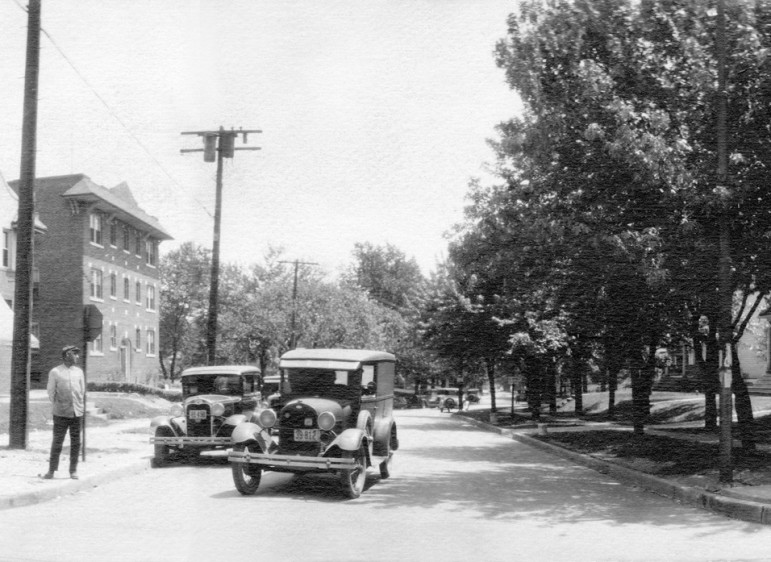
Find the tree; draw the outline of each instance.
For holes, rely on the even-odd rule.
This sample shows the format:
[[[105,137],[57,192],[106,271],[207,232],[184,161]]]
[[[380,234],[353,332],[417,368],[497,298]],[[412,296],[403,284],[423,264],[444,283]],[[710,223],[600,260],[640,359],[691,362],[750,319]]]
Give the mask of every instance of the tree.
[[[182,368],[200,361],[200,345],[203,331],[205,327],[210,268],[210,252],[190,242],[186,242],[177,249],[162,256],[159,262],[159,269],[161,284],[160,297],[159,354],[160,367],[164,378],[173,381]]]

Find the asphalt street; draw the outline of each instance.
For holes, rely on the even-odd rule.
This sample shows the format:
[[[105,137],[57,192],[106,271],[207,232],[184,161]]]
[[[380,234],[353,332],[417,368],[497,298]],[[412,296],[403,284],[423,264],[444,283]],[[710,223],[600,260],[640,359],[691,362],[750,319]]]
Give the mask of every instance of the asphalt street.
[[[370,472],[365,492],[356,500],[345,500],[338,492],[338,481],[330,476],[299,477],[267,473],[256,496],[241,496],[234,488],[228,464],[216,458],[197,466],[180,465],[148,471],[50,502],[0,512],[1,561],[195,561],[220,559],[317,560],[482,560],[588,560],[639,561],[771,560],[771,527],[728,519],[620,483],[607,476],[433,410],[397,411],[401,446],[395,457],[392,478],[381,481],[376,469]]]

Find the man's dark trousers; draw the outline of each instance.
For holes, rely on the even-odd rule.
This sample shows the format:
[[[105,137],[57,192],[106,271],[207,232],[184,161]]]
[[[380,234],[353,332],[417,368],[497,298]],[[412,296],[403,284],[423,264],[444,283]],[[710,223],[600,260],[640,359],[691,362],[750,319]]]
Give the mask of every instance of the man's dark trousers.
[[[49,464],[49,472],[55,472],[58,468],[60,455],[62,451],[64,439],[68,429],[70,434],[70,473],[77,472],[78,457],[80,452],[81,438],[81,424],[82,416],[68,417],[54,416],[53,440]]]

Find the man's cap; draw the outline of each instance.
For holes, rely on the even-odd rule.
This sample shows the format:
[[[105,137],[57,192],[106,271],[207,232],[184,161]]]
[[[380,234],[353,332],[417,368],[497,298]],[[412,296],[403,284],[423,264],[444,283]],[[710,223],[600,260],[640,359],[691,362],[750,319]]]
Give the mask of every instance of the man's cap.
[[[80,349],[76,346],[72,345],[67,345],[62,348],[62,355],[66,355],[69,352],[74,351],[78,353],[80,353]]]

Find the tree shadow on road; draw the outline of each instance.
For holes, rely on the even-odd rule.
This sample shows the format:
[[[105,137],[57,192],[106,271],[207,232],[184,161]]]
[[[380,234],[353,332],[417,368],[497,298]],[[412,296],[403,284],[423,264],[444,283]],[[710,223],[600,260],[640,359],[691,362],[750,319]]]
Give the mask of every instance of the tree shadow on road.
[[[610,477],[497,434],[486,432],[456,419],[432,417],[429,424],[418,416],[399,420],[402,430],[420,431],[418,447],[406,444],[395,456],[394,475],[390,480],[375,481],[361,501],[379,509],[401,509],[407,507],[430,508],[444,503],[445,509],[477,513],[480,518],[535,521],[540,520],[546,525],[599,521],[620,525],[643,524],[692,529],[701,525],[714,534],[725,524],[725,530],[735,530],[737,522],[694,507],[679,505],[671,500],[617,481]],[[758,524],[746,523],[745,532],[757,532]],[[446,439],[447,432],[451,435],[449,447],[435,444]]]

